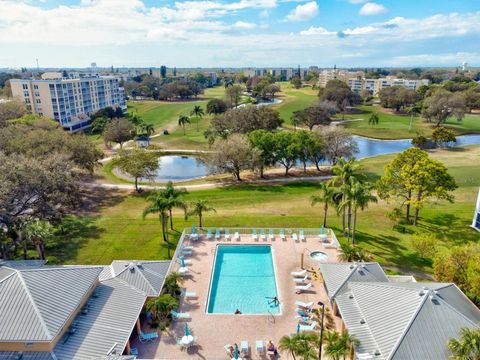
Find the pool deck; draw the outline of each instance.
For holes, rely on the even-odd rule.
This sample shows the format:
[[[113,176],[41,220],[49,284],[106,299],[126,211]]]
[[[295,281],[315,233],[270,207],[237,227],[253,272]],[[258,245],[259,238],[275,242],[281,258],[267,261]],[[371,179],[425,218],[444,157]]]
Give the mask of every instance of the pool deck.
[[[318,269],[318,261],[311,259],[308,252],[319,250],[328,254],[328,261],[337,261],[338,250],[326,247],[319,241],[319,237],[306,235],[304,241],[294,241],[289,234],[284,241],[277,236],[274,240],[268,240],[268,232],[265,240],[254,240],[251,235],[240,236],[240,240],[234,240],[232,230],[232,239],[205,240],[202,235],[199,241],[185,240],[184,244],[193,246],[193,255],[187,256],[189,272],[182,286],[188,291],[195,292],[198,298],[189,300],[181,300],[179,312],[188,312],[192,317],[188,321],[190,330],[197,339],[197,344],[188,349],[180,349],[175,340],[183,335],[183,321],[175,321],[172,327],[161,333],[160,340],[153,343],[139,345],[139,358],[148,359],[228,359],[224,345],[248,341],[250,349],[248,358],[257,359],[266,358],[256,353],[255,344],[258,339],[265,343],[271,339],[277,347],[280,337],[295,333],[297,324],[295,317],[295,301],[328,303],[327,295],[320,279],[315,279],[309,274],[313,286],[310,290],[301,294],[296,294],[291,272],[300,270],[301,253],[304,254],[304,268],[309,269],[314,268]],[[217,244],[230,244],[271,244],[276,274],[277,288],[281,305],[281,315],[230,315],[206,314],[211,276]],[[288,358],[287,354],[281,354],[282,359]],[[177,270],[179,265],[174,265],[173,271]]]

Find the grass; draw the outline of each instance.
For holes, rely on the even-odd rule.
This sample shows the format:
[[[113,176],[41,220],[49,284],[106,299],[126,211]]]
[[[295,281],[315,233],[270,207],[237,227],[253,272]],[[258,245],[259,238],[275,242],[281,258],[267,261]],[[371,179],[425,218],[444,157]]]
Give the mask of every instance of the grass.
[[[291,119],[292,115],[295,111],[303,109],[309,106],[318,100],[318,91],[314,90],[310,87],[306,87],[298,89],[296,89],[288,82],[282,82],[280,84],[282,91],[279,96],[282,100],[282,103],[274,106],[279,112],[281,117],[284,121],[284,125],[291,125]]]
[[[407,225],[398,231],[394,222],[385,216],[395,205],[382,202],[373,204],[358,216],[358,243],[374,255],[374,259],[396,271],[414,270],[420,272],[431,273],[431,260],[422,260],[411,248],[411,234],[415,231],[426,231],[436,234],[440,244],[449,247],[479,240],[478,233],[469,227],[480,180],[480,145],[454,150],[437,150],[430,155],[445,163],[460,187],[455,191],[456,202],[452,204],[443,201],[429,203],[420,213],[421,218],[418,228]],[[166,257],[166,249],[162,242],[158,217],[152,215],[143,221],[141,214],[146,205],[145,194],[140,195],[120,196],[110,204],[101,208],[97,217],[85,217],[86,236],[82,231],[69,230],[73,234],[79,234],[80,239],[74,238],[66,241],[77,245],[70,250],[63,248],[53,252],[61,261],[72,264],[106,264],[115,259],[160,259]],[[204,215],[204,225],[212,227],[257,227],[261,228],[276,227],[320,227],[322,219],[321,206],[310,208],[310,196],[318,192],[318,183],[301,182],[281,185],[239,185],[222,188],[195,191],[187,194],[186,199],[191,200],[198,198],[208,199],[218,212]],[[363,168],[373,180],[379,177],[385,164],[392,159],[392,155],[362,160]],[[196,217],[184,220],[182,211],[175,211],[174,220],[175,228],[179,231],[197,221]],[[328,224],[339,234],[340,218],[330,210]],[[178,240],[179,232],[173,230],[171,237]]]
[[[430,136],[434,128],[433,124],[425,122],[425,120],[419,117],[414,117],[410,128],[411,117],[407,115],[403,115],[393,114],[389,111],[378,106],[366,105],[361,105],[358,108],[362,113],[345,115],[345,119],[352,120],[343,124],[344,127],[354,134],[369,137],[383,139],[394,139],[411,138],[419,134],[426,136]],[[449,119],[444,126],[454,129],[458,134],[475,133],[480,133],[480,116],[476,115],[467,114],[462,122],[458,122],[454,119]],[[373,126],[368,124],[368,119],[373,112],[377,113],[379,117],[379,123]],[[336,118],[340,120],[343,116],[339,115]]]

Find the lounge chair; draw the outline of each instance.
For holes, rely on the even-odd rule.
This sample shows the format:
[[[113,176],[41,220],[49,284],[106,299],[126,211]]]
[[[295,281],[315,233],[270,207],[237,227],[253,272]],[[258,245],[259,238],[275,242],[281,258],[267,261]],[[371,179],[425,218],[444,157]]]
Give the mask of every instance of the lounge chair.
[[[312,317],[307,315],[308,316],[296,315],[295,318],[299,321],[297,322],[303,323],[300,325],[307,325],[311,324],[312,320]]]
[[[293,278],[293,281],[298,284],[307,283],[308,279],[308,275],[304,275],[306,276],[302,278]]]
[[[285,235],[284,229],[281,229],[280,232],[280,239],[282,240],[286,240]]]
[[[225,231],[225,238],[226,240],[230,240],[230,231],[231,230],[227,229]]]
[[[196,292],[188,291],[186,289],[182,289],[181,294],[181,296],[185,298],[186,299],[197,298],[197,296]]]
[[[291,272],[291,275],[295,277],[302,277],[306,275],[307,274],[307,270],[306,269],[302,269],[304,270]]]
[[[234,240],[239,241],[240,239],[239,233],[240,232],[236,231],[234,233]]]
[[[188,313],[179,313],[173,310],[172,309],[171,314],[174,319],[188,319],[190,318],[190,314]]]
[[[191,233],[189,237],[192,240],[198,240],[198,235],[197,231],[196,226],[194,223],[191,228]]]
[[[264,344],[262,340],[256,340],[256,352],[259,354],[264,354]]]
[[[185,249],[181,249],[181,255],[185,256],[192,255],[192,250]]]
[[[136,356],[140,355],[138,353],[138,349],[136,347],[132,347],[131,349],[130,347],[130,355]]]
[[[314,321],[315,322],[313,322],[309,325],[300,325],[300,331],[314,331],[316,327],[318,324],[318,323]]]
[[[140,331],[139,340],[142,343],[155,340],[158,339],[158,334],[157,332],[153,332],[145,333],[142,331]]]
[[[184,259],[183,261],[185,265],[192,265],[192,264],[191,260]],[[182,263],[181,259],[178,258],[176,261],[178,261],[176,262],[180,264]],[[182,256],[181,254],[180,256]]]
[[[209,229],[207,231],[206,239],[209,240],[212,238],[212,231],[213,230]]]
[[[310,302],[306,303],[301,301],[296,300],[295,305],[305,309],[311,310],[313,308],[314,304],[314,302]]]
[[[300,241],[303,241],[301,242],[305,241],[305,239],[304,230],[300,230],[299,234]]]
[[[248,341],[244,340],[242,340],[240,346],[240,352],[247,356],[249,355],[249,346]]]
[[[184,275],[188,273],[189,272],[189,268],[187,267],[180,267],[178,270],[178,272],[180,275]]]
[[[266,238],[265,229],[263,229],[261,230],[261,234],[260,236],[262,240],[266,240]]]
[[[253,229],[252,232],[252,238],[253,240],[257,240],[258,239],[257,234],[257,233],[256,229]]]
[[[220,239],[221,235],[221,233],[219,229],[216,229],[215,235],[215,239],[218,240]]]
[[[308,290],[312,287],[312,283],[308,283],[304,285],[299,285],[295,286],[295,290],[297,290],[299,292],[307,291]]]
[[[231,356],[230,349],[232,346],[231,344],[227,344],[223,346],[225,347],[224,348],[226,352],[229,356]]]
[[[356,353],[356,357],[360,360],[364,360],[373,359],[374,357],[374,356],[368,353]]]
[[[270,229],[269,232],[269,239],[273,241],[275,239],[273,229]]]
[[[187,250],[193,250],[193,246],[188,246],[182,245],[182,251],[185,250],[189,251]]]
[[[292,234],[292,238],[295,242],[299,242],[297,241],[299,240],[297,234],[295,233]]]

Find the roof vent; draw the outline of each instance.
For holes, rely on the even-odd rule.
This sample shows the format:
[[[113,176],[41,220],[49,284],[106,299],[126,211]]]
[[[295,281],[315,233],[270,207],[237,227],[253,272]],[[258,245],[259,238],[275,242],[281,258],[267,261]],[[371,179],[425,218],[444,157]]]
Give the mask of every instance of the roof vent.
[[[128,269],[131,270],[129,271],[133,273],[135,270],[135,265],[132,261],[130,264],[129,262]]]
[[[424,290],[420,290],[419,292],[419,296],[424,296],[425,295],[425,291]]]
[[[350,264],[349,268],[352,269],[354,269],[355,265],[354,264]]]
[[[366,267],[364,263],[362,263],[361,266],[363,268],[365,268]]]
[[[365,320],[363,319],[361,319],[360,322],[360,324],[365,324]]]
[[[349,299],[353,299],[354,298],[353,294],[350,294],[349,297]]]
[[[376,356],[380,356],[381,354],[382,353],[378,350],[376,350],[374,354]]]

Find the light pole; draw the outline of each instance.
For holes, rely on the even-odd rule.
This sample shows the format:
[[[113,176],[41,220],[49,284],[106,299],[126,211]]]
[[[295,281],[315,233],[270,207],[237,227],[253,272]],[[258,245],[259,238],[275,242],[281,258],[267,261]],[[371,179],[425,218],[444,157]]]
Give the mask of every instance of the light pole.
[[[319,301],[318,304],[318,305],[322,307],[321,321],[320,324],[320,334],[319,351],[318,356],[319,360],[321,360],[322,354],[323,335],[323,325],[324,321],[325,305],[323,302]]]

